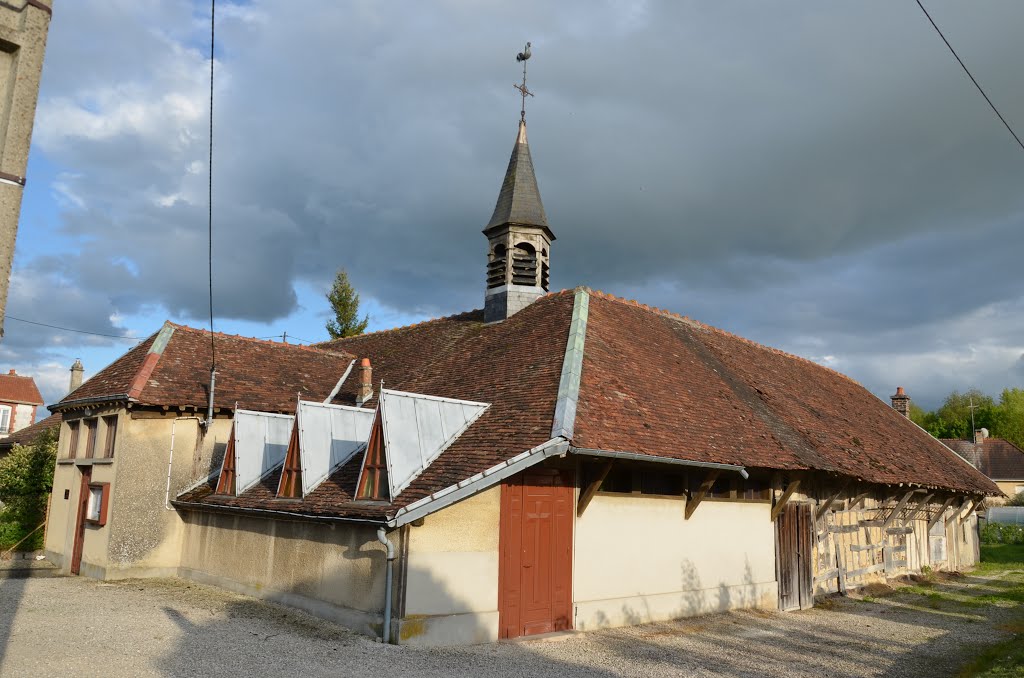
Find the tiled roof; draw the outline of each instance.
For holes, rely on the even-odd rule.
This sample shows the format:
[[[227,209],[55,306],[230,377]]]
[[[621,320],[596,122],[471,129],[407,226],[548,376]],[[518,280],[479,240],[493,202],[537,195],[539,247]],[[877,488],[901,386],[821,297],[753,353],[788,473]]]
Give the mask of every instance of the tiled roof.
[[[975,493],[998,493],[991,482],[918,427],[849,378],[813,362],[772,349],[680,316],[591,292],[573,444],[580,447],[779,470],[818,470],[878,484],[910,484]],[[503,322],[484,325],[479,311],[389,331],[372,333],[320,345],[371,360],[375,390],[382,378],[389,389],[492,403],[488,411],[390,505],[352,501],[361,458],[356,458],[300,502],[272,501],[276,478],[240,497],[215,497],[205,484],[180,500],[224,507],[293,511],[309,515],[382,519],[407,505],[543,443],[550,438],[574,296],[566,292],[546,296]],[[334,402],[353,404],[358,379],[350,377]]]
[[[36,405],[44,404],[42,397],[32,377],[28,376],[17,375],[13,369],[7,374],[0,374],[0,402],[17,403]]]
[[[979,470],[993,480],[1024,480],[1024,451],[1006,439],[988,437],[984,439],[981,445],[976,445],[971,441],[955,439],[943,439],[942,442],[968,461],[975,463],[975,458]]]
[[[29,445],[33,443],[39,435],[49,430],[58,430],[62,420],[61,414],[51,414],[51,415],[29,426],[15,432],[0,441],[0,452],[8,452],[15,444],[24,445]]]
[[[327,398],[353,358],[339,351],[314,348],[215,333],[217,372],[214,406],[233,410],[236,404],[247,409],[281,412],[293,412],[298,395],[313,400]],[[206,407],[211,357],[210,334],[205,331],[166,322],[164,328],[90,379],[54,407],[59,410],[83,399],[125,400],[127,395],[141,404]]]

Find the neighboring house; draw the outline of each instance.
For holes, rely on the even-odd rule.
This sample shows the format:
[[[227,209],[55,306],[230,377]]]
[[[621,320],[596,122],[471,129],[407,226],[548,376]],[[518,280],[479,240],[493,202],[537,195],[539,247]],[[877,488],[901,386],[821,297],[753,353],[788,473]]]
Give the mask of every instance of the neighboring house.
[[[975,433],[975,441],[951,439],[945,439],[941,441],[995,482],[999,489],[1007,496],[1011,497],[1024,492],[1024,450],[1004,439],[989,437],[987,430],[981,429]],[[1004,498],[993,498],[992,503],[997,504],[1006,503]]]
[[[42,397],[32,377],[19,375],[12,369],[5,375],[0,375],[0,440],[34,423],[38,407],[44,404]]]
[[[16,445],[32,445],[40,435],[48,431],[59,431],[62,418],[60,414],[53,414],[36,423],[21,429],[0,440],[0,456],[6,455]]]
[[[809,608],[815,596],[929,568],[958,570],[978,562],[975,510],[999,489],[981,473],[852,380],[825,367],[668,312],[582,288],[548,294],[552,233],[542,206],[522,123],[495,210],[485,233],[489,241],[484,310],[320,344],[310,349],[215,334],[217,370],[211,421],[206,417],[211,353],[210,333],[169,324],[51,408],[64,416],[46,544],[47,556],[64,570],[106,578],[174,574],[291,604],[386,640],[412,644],[474,643],[552,631],[619,626],[737,608]]]

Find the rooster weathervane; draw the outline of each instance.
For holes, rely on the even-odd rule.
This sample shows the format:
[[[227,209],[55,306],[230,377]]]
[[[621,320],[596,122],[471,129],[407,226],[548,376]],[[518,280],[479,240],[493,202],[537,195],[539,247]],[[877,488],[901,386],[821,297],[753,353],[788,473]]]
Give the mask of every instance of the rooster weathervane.
[[[523,51],[517,54],[516,58],[517,62],[523,63],[523,78],[521,84],[513,84],[514,88],[520,92],[522,100],[521,111],[521,121],[525,123],[525,100],[527,96],[534,97],[533,93],[528,90],[526,83],[526,62],[531,58],[531,43],[527,42]]]

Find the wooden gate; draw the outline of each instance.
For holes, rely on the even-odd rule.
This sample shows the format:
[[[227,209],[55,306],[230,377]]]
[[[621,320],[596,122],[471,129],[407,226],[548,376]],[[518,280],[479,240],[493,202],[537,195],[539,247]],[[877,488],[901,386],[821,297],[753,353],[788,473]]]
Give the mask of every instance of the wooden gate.
[[[571,598],[572,538],[574,491],[573,472],[568,470],[544,469],[530,469],[509,479],[502,486],[500,523],[499,606],[499,638],[512,638],[572,628]]]
[[[814,522],[811,504],[789,503],[778,516],[776,524],[777,579],[779,587],[779,608],[784,611],[798,609],[807,609],[813,606],[813,538]]]
[[[84,543],[85,528],[90,494],[89,484],[91,480],[91,466],[82,466],[81,471],[82,476],[78,498],[78,507],[74,533],[72,557],[70,572],[76,575],[80,573],[80,568]]]

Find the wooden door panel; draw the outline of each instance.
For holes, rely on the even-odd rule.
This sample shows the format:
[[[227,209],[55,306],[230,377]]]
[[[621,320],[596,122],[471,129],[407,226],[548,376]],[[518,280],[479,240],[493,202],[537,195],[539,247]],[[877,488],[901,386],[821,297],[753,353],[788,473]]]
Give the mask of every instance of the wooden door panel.
[[[79,575],[84,544],[85,528],[90,491],[89,486],[91,479],[91,467],[86,466],[81,469],[81,479],[78,498],[77,515],[75,524],[71,566],[70,570],[71,574]]]
[[[502,503],[500,545],[499,597],[500,637],[508,638],[570,628],[571,588],[572,507],[574,496],[573,472],[548,469],[535,469],[519,474],[505,483],[502,492]]]

